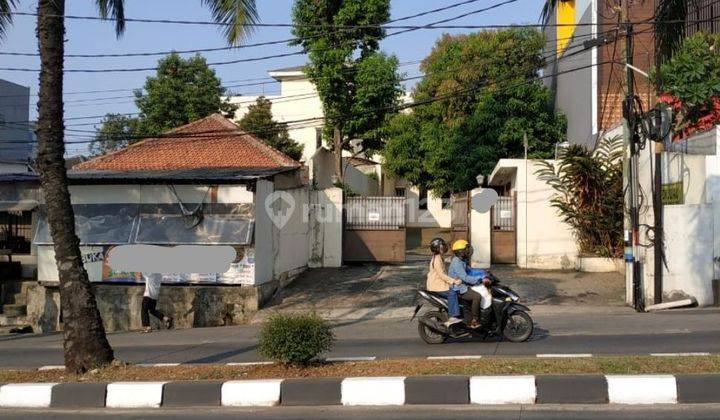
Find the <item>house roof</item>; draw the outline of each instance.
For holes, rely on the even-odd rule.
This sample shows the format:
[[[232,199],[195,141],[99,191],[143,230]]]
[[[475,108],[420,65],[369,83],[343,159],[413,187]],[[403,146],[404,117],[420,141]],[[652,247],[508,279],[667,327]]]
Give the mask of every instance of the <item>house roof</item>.
[[[118,177],[130,177],[158,175],[171,175],[201,173],[209,177],[215,172],[228,176],[234,171],[242,173],[243,177],[279,172],[300,167],[300,163],[268,145],[253,135],[242,131],[231,121],[219,114],[214,114],[169,131],[161,136],[142,140],[120,150],[97,157],[75,165],[70,173],[71,178],[104,177],[114,174]]]

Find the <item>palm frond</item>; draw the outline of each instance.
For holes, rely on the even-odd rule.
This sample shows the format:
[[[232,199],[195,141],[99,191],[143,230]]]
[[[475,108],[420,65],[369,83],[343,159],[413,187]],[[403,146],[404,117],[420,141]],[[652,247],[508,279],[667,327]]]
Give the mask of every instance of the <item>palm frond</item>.
[[[124,0],[96,0],[96,4],[100,14],[103,19],[113,19],[115,22],[115,30],[118,37],[124,33],[125,26],[124,5]]]
[[[202,0],[202,3],[210,8],[215,21],[224,25],[223,33],[226,37],[227,41],[230,45],[237,45],[249,31],[250,25],[254,24],[259,22],[259,15],[256,7],[255,0]]]
[[[5,36],[7,28],[12,24],[12,12],[17,6],[19,0],[0,0],[0,40],[2,40]]]

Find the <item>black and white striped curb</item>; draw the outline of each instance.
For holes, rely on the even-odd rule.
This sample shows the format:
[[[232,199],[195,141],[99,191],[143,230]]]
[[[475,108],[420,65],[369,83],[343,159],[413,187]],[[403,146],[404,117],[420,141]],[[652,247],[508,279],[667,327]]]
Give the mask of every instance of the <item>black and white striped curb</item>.
[[[299,406],[332,405],[362,406],[420,404],[471,404],[486,405],[509,404],[663,404],[720,403],[720,374],[708,375],[552,375],[526,376],[440,376],[283,379],[219,381],[142,382],[86,383],[29,383],[7,384],[0,386],[0,408],[130,408],[220,406]]]

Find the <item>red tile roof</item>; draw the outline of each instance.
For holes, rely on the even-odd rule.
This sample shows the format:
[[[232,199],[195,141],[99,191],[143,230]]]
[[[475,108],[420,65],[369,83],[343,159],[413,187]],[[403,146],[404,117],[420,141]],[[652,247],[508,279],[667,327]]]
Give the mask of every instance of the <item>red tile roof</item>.
[[[244,132],[231,121],[219,114],[214,114],[169,131],[160,137],[144,139],[120,150],[103,155],[78,164],[73,167],[73,171],[162,171],[187,169],[232,168],[290,168],[299,167],[300,163],[268,145],[254,135]]]

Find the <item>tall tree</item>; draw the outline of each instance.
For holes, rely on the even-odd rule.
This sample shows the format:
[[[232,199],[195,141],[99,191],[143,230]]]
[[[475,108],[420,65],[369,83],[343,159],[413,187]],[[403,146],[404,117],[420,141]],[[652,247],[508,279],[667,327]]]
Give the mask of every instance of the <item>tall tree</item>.
[[[64,322],[64,357],[66,370],[73,373],[82,373],[94,368],[109,364],[114,358],[113,351],[108,342],[87,273],[82,263],[79,240],[75,232],[75,221],[68,188],[64,157],[63,82],[65,27],[64,22],[65,0],[37,0],[37,34],[41,65],[37,121],[38,148],[37,169],[39,173],[41,186],[47,206],[47,215],[54,248],[60,283],[60,296]],[[202,0],[211,10],[215,20],[222,23],[228,43],[237,44],[245,32],[247,23],[255,23],[258,18],[253,0]],[[124,32],[124,0],[95,0],[101,17],[114,19],[118,37]],[[0,0],[0,11],[11,12],[20,3],[16,0]],[[0,15],[0,39],[11,22],[12,14]]]
[[[230,118],[234,117],[234,111],[238,108],[225,97],[226,91],[214,70],[209,67],[205,58],[198,55],[185,59],[175,53],[173,53],[159,60],[157,74],[147,78],[143,90],[135,90],[136,104],[140,110],[139,119],[139,131],[144,135],[156,135],[168,130],[220,111]]]
[[[390,11],[389,0],[296,0],[293,9],[293,33],[299,40],[295,42],[309,53],[309,63],[304,70],[315,85],[322,101],[325,120],[325,135],[332,139],[331,146],[335,156],[335,173],[341,181],[343,173],[342,150],[350,148],[350,140],[363,139],[363,149],[367,152],[378,149],[382,142],[378,131],[388,114],[393,112],[398,102],[401,91],[397,69],[398,63],[396,57],[378,52],[380,41],[386,33],[381,25],[389,19]],[[345,26],[354,26],[349,31]]]
[[[303,145],[296,142],[289,136],[286,123],[282,123],[276,122],[273,118],[271,101],[263,96],[257,98],[256,103],[248,107],[248,111],[240,120],[238,124],[242,129],[253,134],[266,141],[269,145],[296,160],[300,160],[304,149]]]
[[[385,168],[391,173],[406,179],[439,195],[467,190],[476,186],[476,175],[489,173],[500,158],[522,157],[524,153],[524,133],[528,136],[528,155],[532,158],[551,157],[556,142],[563,140],[566,125],[564,117],[555,115],[550,104],[550,92],[541,82],[537,74],[543,63],[541,57],[544,37],[536,30],[515,28],[501,31],[485,31],[467,35],[445,35],[439,39],[428,57],[423,61],[421,68],[426,74],[414,89],[414,101],[426,104],[414,108],[412,114],[395,116],[386,127],[387,142],[383,151]]]
[[[91,155],[95,156],[105,154],[122,148],[137,141],[141,137],[137,136],[139,132],[138,127],[139,119],[119,114],[107,114],[102,121],[100,127],[95,135],[95,137],[89,147]]]
[[[231,119],[238,106],[230,103],[226,95],[227,91],[213,69],[209,67],[204,57],[198,56],[185,59],[177,54],[173,53],[158,60],[158,69],[155,75],[147,78],[143,88],[135,91],[135,102],[140,112],[138,117],[134,118],[121,115],[107,114],[90,147],[92,154],[101,154],[114,151],[141,140],[146,137],[160,134],[168,130],[220,111]]]

